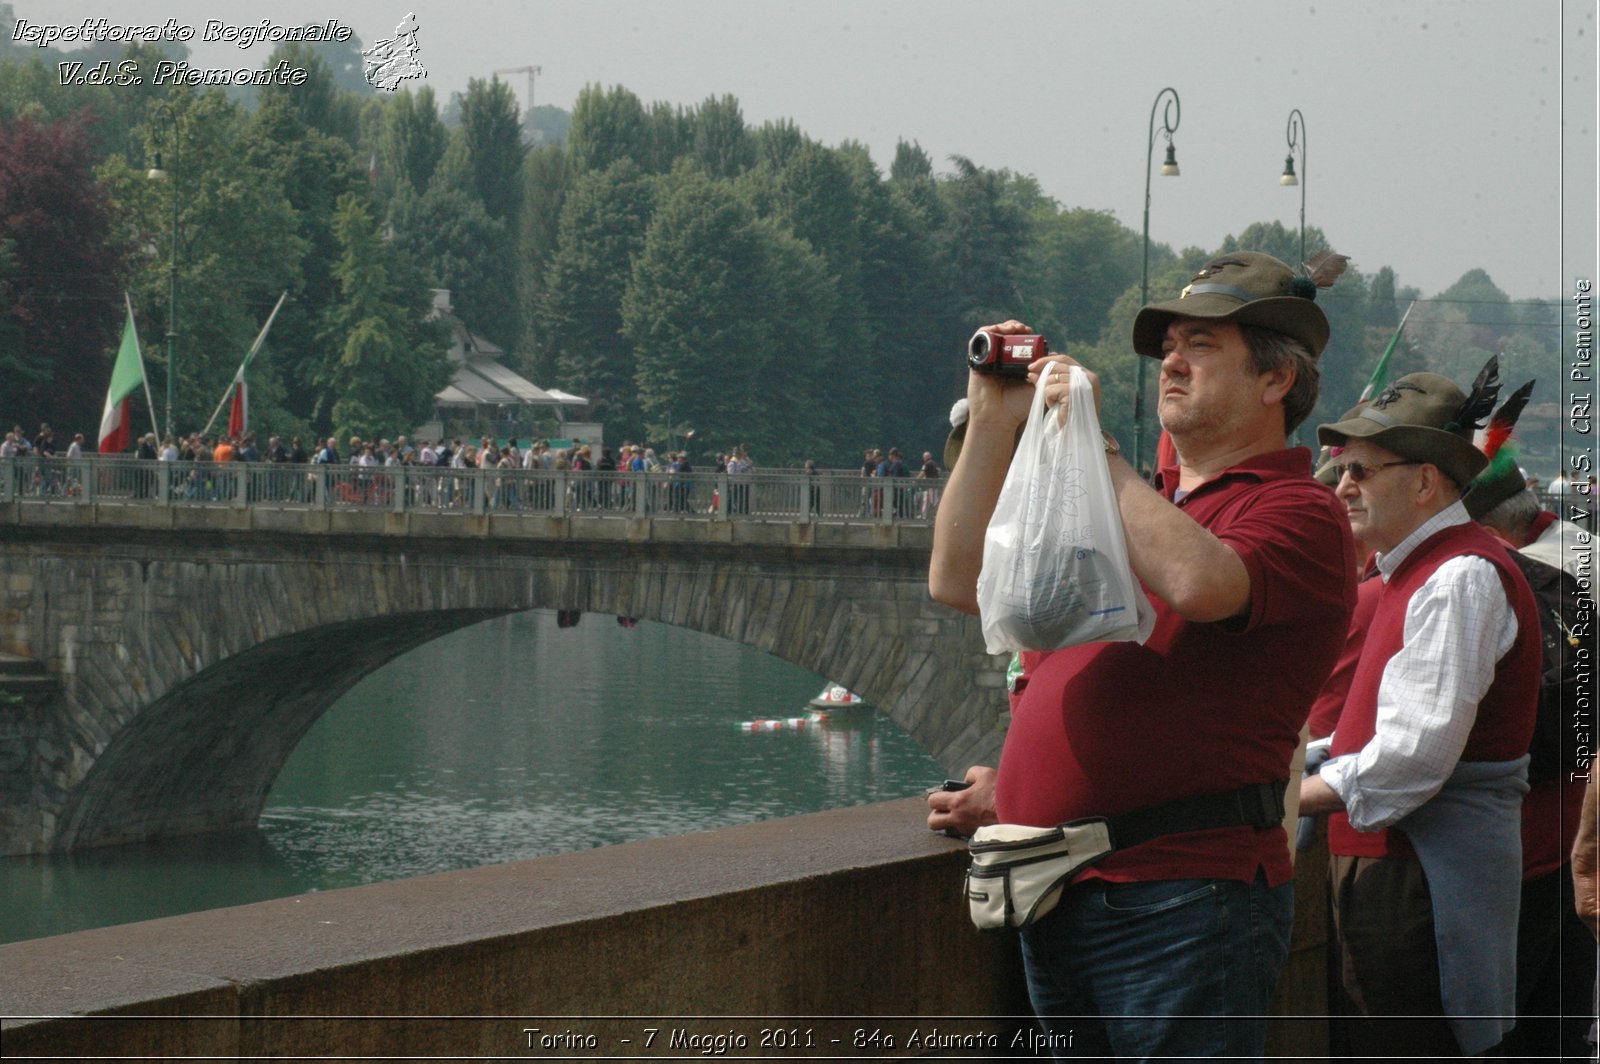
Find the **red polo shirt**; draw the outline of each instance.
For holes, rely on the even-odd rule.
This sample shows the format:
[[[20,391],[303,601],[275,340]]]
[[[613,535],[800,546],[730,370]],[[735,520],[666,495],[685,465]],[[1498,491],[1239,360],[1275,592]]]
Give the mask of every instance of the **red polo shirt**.
[[[1344,505],[1310,475],[1310,452],[1300,447],[1251,457],[1190,492],[1177,505],[1238,553],[1250,576],[1251,594],[1247,613],[1224,622],[1188,622],[1153,594],[1158,621],[1147,643],[1098,643],[1052,652],[1039,661],[1012,717],[998,773],[996,801],[1000,821],[1045,826],[1085,816],[1116,814],[1181,798],[1237,789],[1248,784],[1288,779],[1300,729],[1344,642],[1355,600],[1355,553]],[[1292,875],[1285,832],[1236,827],[1166,836],[1111,854],[1085,875],[1119,882],[1187,878],[1253,879],[1263,867],[1274,886]],[[1173,498],[1177,470],[1163,470],[1164,495]]]

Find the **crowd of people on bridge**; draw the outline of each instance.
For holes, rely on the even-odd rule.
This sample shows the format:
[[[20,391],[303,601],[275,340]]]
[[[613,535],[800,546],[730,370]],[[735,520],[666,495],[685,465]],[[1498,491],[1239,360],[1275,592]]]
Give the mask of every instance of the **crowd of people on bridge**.
[[[664,491],[665,503],[650,509],[684,512],[712,512],[725,504],[732,513],[750,511],[749,488],[732,487],[725,503],[719,491],[698,493],[687,475],[695,473],[742,475],[758,471],[745,443],[715,454],[708,464],[697,468],[687,450],[658,450],[645,444],[625,442],[616,448],[579,441],[521,440],[517,437],[387,438],[314,439],[308,446],[301,436],[269,435],[263,443],[254,432],[231,435],[196,432],[159,439],[154,432],[136,438],[131,455],[142,460],[215,466],[234,462],[374,468],[474,469],[666,475],[680,480]],[[920,467],[912,474],[898,449],[867,448],[859,476],[909,482],[862,490],[857,516],[929,519],[937,509],[942,469],[930,451],[923,453]],[[18,426],[6,434],[0,458],[25,457],[80,459],[86,457],[84,436],[77,433],[65,453],[58,452],[48,423],[31,438]],[[636,496],[628,484],[598,476],[594,488],[579,491],[578,508],[632,511]],[[495,507],[549,506],[548,490],[498,481],[488,501]],[[182,477],[184,497],[223,498],[226,481],[195,472]],[[70,494],[82,481],[68,473],[53,475],[47,470],[37,471],[31,486],[35,494]],[[444,493],[452,506],[471,507],[474,486],[462,481]],[[372,502],[378,488],[341,487],[345,501]],[[799,470],[766,470],[821,477],[824,471],[808,459]],[[821,487],[811,488],[811,513],[824,513]],[[435,504],[441,489],[419,488]]]
[[[1156,612],[1148,639],[1019,650],[1009,676],[1011,711],[998,766],[973,765],[962,785],[929,793],[927,826],[968,836],[998,824],[1013,838],[1034,829],[1108,822],[1109,852],[1063,875],[1059,898],[1019,930],[1030,997],[1059,1058],[1260,1058],[1290,942],[1295,866],[1284,809],[1297,798],[1306,849],[1327,852],[1333,1055],[1380,1059],[1498,1055],[1592,1059],[1599,924],[1593,696],[1562,704],[1575,687],[1548,669],[1594,650],[1593,533],[1543,509],[1509,451],[1492,462],[1474,436],[1494,414],[1491,442],[1511,431],[1517,394],[1501,406],[1496,362],[1465,387],[1433,373],[1407,374],[1317,433],[1323,456],[1287,442],[1315,405],[1329,323],[1314,300],[1321,278],[1260,253],[1237,251],[1207,261],[1177,297],[1143,306],[1134,320],[1132,348],[1159,363],[1158,412],[1173,449],[1150,485],[1105,437],[1109,519],[1122,522],[1132,568]],[[985,536],[1033,389],[974,371],[969,377],[966,420],[937,515],[928,586],[936,600],[976,614]],[[1070,374],[1051,374],[1044,389],[1051,417],[1073,387]],[[1302,777],[1291,772],[1304,728],[1312,736]],[[1013,320],[988,327],[1001,334],[1034,331]]]

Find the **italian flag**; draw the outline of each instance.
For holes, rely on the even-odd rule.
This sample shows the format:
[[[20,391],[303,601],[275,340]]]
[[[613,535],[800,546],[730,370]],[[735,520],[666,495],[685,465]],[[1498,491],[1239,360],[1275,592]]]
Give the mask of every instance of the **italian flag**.
[[[128,449],[131,438],[131,396],[145,385],[145,375],[132,312],[130,305],[123,336],[113,371],[101,422],[98,447],[99,453],[121,453]]]
[[[242,439],[248,429],[248,398],[243,365],[236,375],[233,395],[230,406],[228,435],[236,440]]]

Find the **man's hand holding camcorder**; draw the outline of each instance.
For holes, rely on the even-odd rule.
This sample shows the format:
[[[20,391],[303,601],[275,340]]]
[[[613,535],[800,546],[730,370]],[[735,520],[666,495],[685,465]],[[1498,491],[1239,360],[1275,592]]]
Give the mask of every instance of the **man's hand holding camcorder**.
[[[969,372],[968,389],[969,413],[969,432],[993,430],[1014,435],[1018,427],[1026,420],[1032,399],[1032,383],[1019,376],[1001,375],[974,370]],[[980,330],[1005,335],[1029,334],[1031,330],[1026,324],[1014,319],[997,324],[985,326]]]

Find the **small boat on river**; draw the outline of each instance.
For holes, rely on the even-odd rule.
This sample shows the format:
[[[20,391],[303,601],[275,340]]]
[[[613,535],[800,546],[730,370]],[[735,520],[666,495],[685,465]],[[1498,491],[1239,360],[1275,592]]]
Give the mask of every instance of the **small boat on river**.
[[[862,697],[837,684],[830,684],[808,703],[814,720],[824,720],[831,716],[840,716],[858,713],[866,709],[866,702]]]

